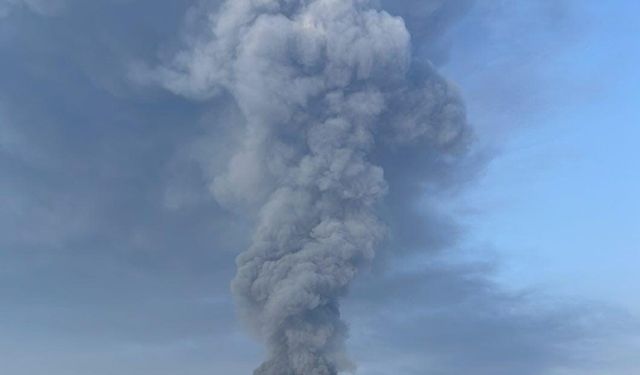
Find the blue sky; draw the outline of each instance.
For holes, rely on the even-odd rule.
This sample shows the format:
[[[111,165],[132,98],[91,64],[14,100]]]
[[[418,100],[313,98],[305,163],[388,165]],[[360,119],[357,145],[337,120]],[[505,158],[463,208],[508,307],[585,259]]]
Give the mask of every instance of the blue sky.
[[[458,87],[466,104],[480,158],[465,166],[406,164],[402,155],[387,162],[400,177],[413,169],[445,187],[417,192],[403,180],[392,185],[383,216],[391,230],[390,239],[371,266],[363,272],[343,306],[350,328],[349,350],[363,375],[462,375],[636,375],[639,371],[640,303],[637,267],[640,262],[640,153],[636,144],[640,136],[640,51],[637,1],[520,0],[504,1],[381,0],[381,7],[406,18],[416,59],[427,58]],[[252,223],[218,203],[211,192],[212,179],[236,137],[239,107],[227,96],[200,102],[139,82],[132,66],[162,64],[199,30],[217,2],[136,0],[64,1],[0,0],[0,372],[15,375],[79,375],[248,374],[261,362],[262,350],[238,320],[229,289],[237,254],[247,246]]]
[[[640,26],[632,20],[640,8],[633,2],[618,1],[605,4],[598,2],[583,2],[568,15],[566,30],[575,34],[563,40],[563,35],[555,35],[535,42],[537,47],[554,49],[553,53],[539,56],[541,50],[525,51],[522,58],[540,61],[529,73],[542,77],[524,87],[534,92],[532,110],[504,116],[517,117],[516,129],[499,148],[498,155],[479,183],[464,200],[482,212],[467,219],[474,242],[491,244],[504,262],[503,277],[505,282],[526,285],[541,284],[554,290],[626,305],[636,310],[640,303],[637,292],[640,281],[635,273],[639,259],[640,201],[635,196],[640,187],[640,170],[634,167],[639,157],[635,141],[640,135],[638,104],[640,100],[638,62],[640,58],[640,47],[636,41]],[[467,76],[464,64],[451,71],[463,88],[466,81],[475,86],[474,75]],[[475,107],[472,98],[470,106],[480,113],[486,109]],[[494,134],[487,132],[485,136],[490,143]],[[497,108],[497,112],[508,112],[510,108]],[[514,90],[520,90],[517,77]],[[522,59],[516,64],[527,64]],[[499,64],[492,69],[503,69]]]

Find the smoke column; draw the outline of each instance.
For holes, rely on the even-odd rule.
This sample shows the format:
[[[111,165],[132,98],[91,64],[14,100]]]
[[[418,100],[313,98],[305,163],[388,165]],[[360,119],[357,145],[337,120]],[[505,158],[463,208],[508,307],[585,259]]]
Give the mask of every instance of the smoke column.
[[[411,61],[411,39],[402,19],[388,14],[366,0],[228,0],[209,16],[207,33],[196,38],[171,63],[155,71],[162,85],[179,94],[204,99],[222,94],[231,96],[244,116],[244,138],[228,161],[227,168],[212,181],[212,190],[217,200],[229,207],[240,208],[256,222],[250,247],[237,258],[237,274],[231,286],[242,316],[268,348],[268,359],[255,371],[255,375],[333,375],[354,369],[345,352],[346,326],[340,316],[339,302],[360,268],[370,262],[387,229],[375,212],[389,187],[383,169],[373,161],[397,153],[414,155],[417,176],[424,157],[445,159],[463,145],[468,134],[463,106],[451,86],[436,74],[428,63]]]

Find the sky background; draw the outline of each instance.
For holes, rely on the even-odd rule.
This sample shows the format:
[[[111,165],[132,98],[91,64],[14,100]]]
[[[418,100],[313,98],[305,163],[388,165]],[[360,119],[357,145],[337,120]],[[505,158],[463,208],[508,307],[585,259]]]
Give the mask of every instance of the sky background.
[[[490,375],[632,375],[640,372],[640,361],[633,356],[640,350],[640,281],[636,270],[640,260],[640,173],[637,141],[640,137],[640,101],[639,4],[635,1],[390,1],[380,6],[404,17],[414,37],[415,54],[426,56],[462,91],[485,162],[452,188],[425,194],[416,210],[424,212],[389,244],[403,251],[381,250],[381,257],[360,278],[343,307],[351,328],[350,350],[363,375],[465,374]],[[208,191],[208,172],[201,161],[225,146],[224,128],[237,114],[230,101],[193,102],[157,88],[143,87],[132,78],[131,67],[141,62],[161,61],[181,44],[188,19],[197,18],[194,1],[109,0],[91,1],[0,0],[0,373],[20,375],[132,374],[249,374],[260,361],[261,351],[236,320],[228,286],[234,274],[234,257],[246,245],[250,224],[219,206]]]
[[[512,79],[514,86],[501,88],[517,103],[502,100],[501,96],[474,99],[474,95],[483,96],[482,87],[491,87],[491,78],[477,66],[464,66],[462,52],[456,50],[450,69],[456,80],[467,91],[472,120],[477,119],[481,137],[492,143],[501,132],[509,132],[504,142],[498,141],[499,154],[477,186],[469,193],[467,202],[483,213],[469,219],[470,233],[478,241],[491,243],[503,259],[505,281],[518,284],[543,283],[554,290],[624,304],[637,309],[640,304],[635,266],[639,259],[638,236],[640,232],[640,201],[632,196],[640,187],[640,171],[633,167],[639,153],[632,143],[639,136],[638,85],[639,76],[635,67],[640,57],[640,49],[633,40],[640,28],[632,19],[639,6],[631,2],[620,1],[609,4],[585,2],[579,7],[567,7],[557,24],[547,24],[546,31],[536,35],[516,34],[513,41],[515,51],[530,39],[535,47],[525,46],[520,49],[524,59],[516,61],[517,56],[493,56],[486,62]],[[481,49],[504,48],[499,35],[479,44]],[[466,25],[458,30],[460,37],[471,34]],[[520,28],[528,26],[524,19]]]

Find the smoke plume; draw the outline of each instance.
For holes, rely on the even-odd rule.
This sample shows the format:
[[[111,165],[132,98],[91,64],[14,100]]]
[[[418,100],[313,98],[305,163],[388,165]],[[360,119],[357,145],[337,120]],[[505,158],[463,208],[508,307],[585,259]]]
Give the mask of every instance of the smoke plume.
[[[372,0],[228,0],[208,16],[206,33],[197,37],[167,65],[157,70],[155,75],[170,91],[204,100],[219,95],[230,95],[243,114],[243,138],[229,159],[226,169],[215,177],[210,187],[218,202],[245,213],[256,222],[250,247],[237,258],[237,274],[231,286],[243,317],[267,347],[268,358],[254,373],[258,375],[331,375],[354,369],[344,350],[347,328],[340,316],[340,302],[359,270],[371,260],[388,230],[376,212],[390,185],[377,159],[401,155],[415,155],[411,165],[401,168],[419,176],[422,163],[453,158],[463,153],[468,133],[463,106],[455,90],[426,63],[411,60],[411,38],[403,20],[377,8]]]

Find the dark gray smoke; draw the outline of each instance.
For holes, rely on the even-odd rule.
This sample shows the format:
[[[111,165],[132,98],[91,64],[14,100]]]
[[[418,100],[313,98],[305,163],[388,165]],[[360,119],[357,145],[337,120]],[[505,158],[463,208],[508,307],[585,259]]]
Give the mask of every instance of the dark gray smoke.
[[[426,64],[412,62],[411,38],[403,20],[376,8],[371,0],[229,0],[209,16],[208,32],[190,41],[190,47],[177,55],[171,64],[154,72],[164,86],[183,95],[205,99],[223,93],[231,95],[244,115],[243,137],[224,170],[215,177],[211,189],[218,201],[230,208],[242,210],[256,222],[251,246],[237,258],[238,272],[231,286],[244,318],[268,347],[268,359],[255,373],[261,375],[332,375],[354,368],[345,353],[346,326],[340,317],[339,301],[362,266],[370,262],[380,241],[385,238],[386,228],[376,214],[376,208],[388,190],[384,169],[372,162],[374,154],[416,155],[414,167],[418,175],[425,155],[434,160],[453,158],[464,149],[468,133],[463,106],[454,90]]]

